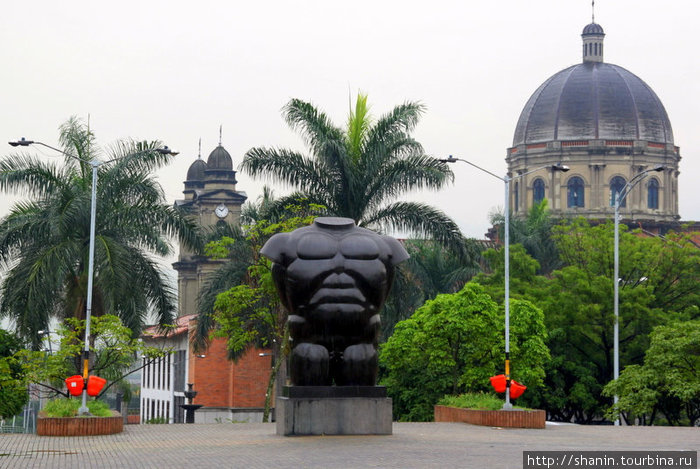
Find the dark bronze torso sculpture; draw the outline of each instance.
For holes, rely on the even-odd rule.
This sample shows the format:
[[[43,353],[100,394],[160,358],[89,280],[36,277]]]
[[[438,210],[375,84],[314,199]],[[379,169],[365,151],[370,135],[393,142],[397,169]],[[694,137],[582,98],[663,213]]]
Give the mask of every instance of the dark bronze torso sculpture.
[[[377,365],[377,343],[381,325],[379,311],[389,293],[394,273],[394,266],[409,257],[402,245],[396,240],[356,226],[352,219],[323,217],[315,220],[313,225],[273,236],[262,248],[261,253],[273,261],[273,277],[283,304],[289,312],[288,320],[292,350],[290,360],[290,379],[294,386],[360,385],[371,386],[376,385]]]

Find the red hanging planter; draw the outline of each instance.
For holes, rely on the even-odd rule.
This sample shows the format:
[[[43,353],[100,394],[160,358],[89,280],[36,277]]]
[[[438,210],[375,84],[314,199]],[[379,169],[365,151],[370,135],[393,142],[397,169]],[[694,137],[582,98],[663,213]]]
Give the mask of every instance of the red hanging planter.
[[[521,384],[514,380],[511,380],[510,391],[510,395],[511,399],[516,399],[522,395],[525,391],[527,388],[526,386]]]
[[[65,379],[68,390],[69,393],[74,396],[80,396],[84,388],[84,378],[80,375],[75,375]]]
[[[98,376],[89,376],[88,380],[87,389],[87,394],[93,397],[97,396],[103,388],[106,383],[106,379],[102,378]]]
[[[498,375],[490,377],[490,382],[494,389],[498,393],[504,393],[506,390],[506,378],[504,374],[500,374],[502,375]]]

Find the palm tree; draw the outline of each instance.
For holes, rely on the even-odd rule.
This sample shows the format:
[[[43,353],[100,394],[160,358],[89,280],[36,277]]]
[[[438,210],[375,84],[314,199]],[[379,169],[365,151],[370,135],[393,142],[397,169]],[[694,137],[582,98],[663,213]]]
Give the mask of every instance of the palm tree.
[[[94,136],[84,123],[72,117],[60,129],[60,144],[67,155],[62,164],[47,163],[27,154],[13,154],[0,161],[0,189],[26,195],[30,200],[17,203],[0,222],[0,263],[7,271],[0,285],[0,316],[12,319],[19,334],[36,346],[40,341],[37,331],[47,328],[52,317],[84,319],[87,282],[92,170],[89,161],[98,157],[100,153],[94,142]],[[161,325],[171,322],[176,306],[176,295],[156,257],[171,254],[172,248],[169,240],[172,236],[193,249],[201,248],[197,227],[172,206],[164,204],[164,192],[150,172],[170,162],[171,155],[158,152],[159,142],[120,141],[105,151],[106,161],[98,167],[93,314],[98,316],[108,312],[117,315],[135,334],[139,332],[149,312],[153,311]]]
[[[538,261],[540,265],[538,273],[542,275],[549,275],[553,271],[562,267],[562,263],[556,245],[552,239],[552,229],[561,221],[553,217],[548,207],[547,199],[543,199],[540,203],[533,205],[525,218],[511,217],[510,228],[510,238],[511,244],[522,244],[529,255]],[[504,218],[503,213],[493,213],[490,218],[491,224],[499,225],[499,235],[502,238]]]
[[[426,155],[421,145],[410,136],[425,108],[422,104],[407,102],[398,106],[375,122],[370,116],[366,95],[360,95],[344,129],[334,126],[327,116],[311,104],[297,99],[292,100],[283,108],[283,114],[288,125],[302,135],[311,153],[307,156],[291,150],[260,147],[249,149],[240,167],[253,176],[266,176],[295,188],[298,192],[279,199],[276,203],[283,206],[300,196],[306,197],[310,202],[326,206],[330,215],[351,218],[360,226],[381,231],[392,230],[405,231],[421,237],[429,237],[444,245],[464,252],[464,241],[456,224],[440,210],[425,204],[398,200],[404,194],[413,190],[426,188],[438,190],[454,178],[446,164]]]

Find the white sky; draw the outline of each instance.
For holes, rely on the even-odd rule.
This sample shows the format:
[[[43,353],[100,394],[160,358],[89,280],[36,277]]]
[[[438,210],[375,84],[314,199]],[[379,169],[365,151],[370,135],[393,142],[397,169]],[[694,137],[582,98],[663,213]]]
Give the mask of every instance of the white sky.
[[[230,2],[203,0],[197,2],[169,1],[69,2],[8,0],[0,17],[0,156],[13,151],[5,142],[23,137],[57,145],[58,126],[73,114],[89,120],[100,144],[106,145],[119,138],[158,139],[181,153],[175,162],[159,175],[169,201],[180,198],[187,169],[197,156],[198,138],[202,137],[203,158],[219,143],[219,125],[223,125],[223,143],[238,166],[245,151],[254,146],[279,146],[303,149],[300,139],[284,125],[279,109],[292,97],[313,101],[340,125],[346,121],[349,94],[368,92],[373,112],[378,115],[406,100],[422,101],[429,108],[415,134],[430,155],[463,157],[498,174],[506,173],[505,157],[519,114],[527,99],[544,80],[560,70],[581,61],[581,29],[592,20],[589,0],[413,1],[290,1]],[[700,172],[700,136],[697,110],[700,96],[697,20],[700,7],[697,1],[598,0],[595,20],[606,29],[606,61],[625,67],[648,83],[664,103],[674,129],[675,143],[681,147],[680,210],[683,220],[700,220],[697,183]],[[454,218],[467,236],[481,238],[488,227],[488,212],[503,205],[503,184],[465,165],[455,165],[456,184],[440,192],[410,196],[440,207]],[[253,199],[260,194],[263,182],[238,173],[238,187]],[[0,216],[6,214],[13,198],[1,195]]]

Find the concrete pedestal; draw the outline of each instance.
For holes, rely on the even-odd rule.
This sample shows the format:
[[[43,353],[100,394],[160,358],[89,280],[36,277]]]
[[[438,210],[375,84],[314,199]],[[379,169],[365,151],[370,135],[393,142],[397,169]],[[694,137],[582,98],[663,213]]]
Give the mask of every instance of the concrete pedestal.
[[[392,435],[392,400],[386,396],[386,388],[373,386],[348,386],[344,387],[326,386],[316,386],[302,387],[288,386],[283,389],[283,396],[276,398],[276,434],[286,436],[305,435]]]

